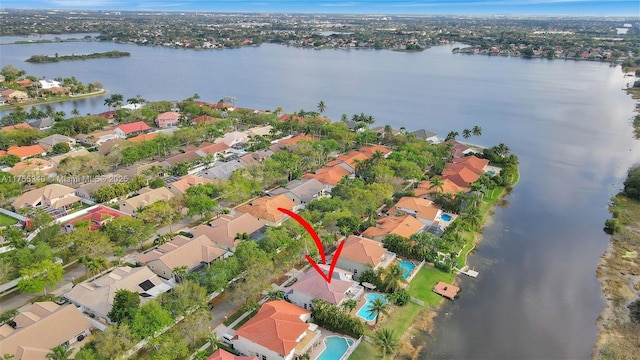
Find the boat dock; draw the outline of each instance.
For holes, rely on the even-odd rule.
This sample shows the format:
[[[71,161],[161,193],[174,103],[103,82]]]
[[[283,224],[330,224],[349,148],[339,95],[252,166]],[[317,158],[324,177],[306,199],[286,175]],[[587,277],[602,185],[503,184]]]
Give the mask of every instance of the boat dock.
[[[458,270],[458,273],[460,273],[464,274],[473,278],[477,278],[477,277],[479,274],[480,273],[476,271],[471,269],[470,270],[468,266],[466,266],[461,269]]]

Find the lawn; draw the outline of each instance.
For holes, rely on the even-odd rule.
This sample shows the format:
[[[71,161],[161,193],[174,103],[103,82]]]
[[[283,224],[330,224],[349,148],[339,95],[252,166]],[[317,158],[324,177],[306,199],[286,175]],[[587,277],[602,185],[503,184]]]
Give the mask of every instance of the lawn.
[[[0,214],[0,227],[12,225],[18,222],[18,220],[3,214]]]

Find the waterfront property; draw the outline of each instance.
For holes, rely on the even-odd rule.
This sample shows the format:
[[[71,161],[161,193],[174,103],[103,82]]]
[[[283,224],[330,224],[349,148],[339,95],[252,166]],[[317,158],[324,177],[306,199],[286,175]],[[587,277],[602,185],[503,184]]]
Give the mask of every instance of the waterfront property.
[[[341,336],[326,336],[323,341],[325,348],[321,354],[315,360],[340,360],[344,356],[347,351],[355,342],[351,339],[346,338]]]
[[[364,292],[364,288],[356,282],[352,280],[352,273],[336,268],[334,270],[331,283],[325,281],[315,269],[311,268],[292,285],[288,293],[288,297],[291,302],[305,309],[311,309],[313,299],[321,299],[335,305],[339,306],[346,300],[352,299],[357,301]],[[328,265],[319,265],[322,270],[328,272]]]
[[[408,260],[402,260],[398,259],[397,261],[403,271],[403,277],[405,280],[409,277],[416,267],[416,264]]]
[[[370,313],[371,309],[371,303],[377,298],[382,299],[386,304],[387,300],[383,295],[378,293],[369,293],[364,296],[366,300],[365,304],[359,309],[356,315],[366,321],[374,321],[378,315]]]
[[[439,282],[434,286],[433,291],[436,293],[451,300],[454,300],[460,290],[460,288],[456,286],[442,282]]]
[[[337,263],[337,267],[348,270],[354,274],[354,278],[358,279],[361,273],[368,269],[386,269],[393,261],[396,257],[396,254],[387,250],[380,242],[363,237],[354,235],[350,235],[345,241],[343,248]]]

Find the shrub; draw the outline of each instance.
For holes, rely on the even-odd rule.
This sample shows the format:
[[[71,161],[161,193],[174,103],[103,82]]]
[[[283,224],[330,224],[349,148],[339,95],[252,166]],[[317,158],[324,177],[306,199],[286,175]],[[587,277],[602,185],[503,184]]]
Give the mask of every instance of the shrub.
[[[411,297],[409,293],[404,289],[400,289],[400,290],[396,292],[389,295],[388,297],[390,301],[396,305],[400,306],[404,306],[405,305],[410,301]]]

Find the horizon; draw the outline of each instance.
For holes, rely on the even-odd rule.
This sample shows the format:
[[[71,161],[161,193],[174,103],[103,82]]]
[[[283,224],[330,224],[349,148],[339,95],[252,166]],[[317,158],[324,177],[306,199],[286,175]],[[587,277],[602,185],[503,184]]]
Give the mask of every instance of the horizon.
[[[439,0],[417,1],[390,1],[386,0],[348,1],[314,0],[301,1],[293,0],[241,0],[237,1],[201,0],[160,0],[156,1],[142,0],[127,1],[123,0],[5,0],[0,8],[6,10],[39,10],[90,11],[100,10],[109,11],[149,11],[172,12],[205,12],[274,13],[325,14],[390,15],[474,15],[489,16],[493,15],[530,16],[584,16],[607,17],[640,17],[640,0],[616,0],[612,1],[594,0]]]

